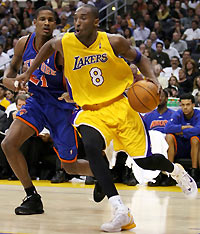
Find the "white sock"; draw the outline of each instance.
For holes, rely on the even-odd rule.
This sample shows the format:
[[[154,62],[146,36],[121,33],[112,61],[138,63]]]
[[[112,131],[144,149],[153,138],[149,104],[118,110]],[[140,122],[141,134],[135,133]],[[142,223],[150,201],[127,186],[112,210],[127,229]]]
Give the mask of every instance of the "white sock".
[[[174,169],[170,174],[174,176],[175,176],[179,173],[180,167],[176,164],[172,164],[174,165]]]
[[[121,207],[125,207],[125,206],[122,201],[120,195],[116,195],[111,197],[110,196],[109,201],[111,205],[114,209],[115,210],[117,208]]]

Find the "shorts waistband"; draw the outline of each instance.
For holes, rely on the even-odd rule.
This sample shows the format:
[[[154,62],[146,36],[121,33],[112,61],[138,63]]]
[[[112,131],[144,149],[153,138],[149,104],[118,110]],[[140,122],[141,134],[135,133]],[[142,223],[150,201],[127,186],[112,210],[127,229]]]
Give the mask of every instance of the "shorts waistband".
[[[83,111],[84,110],[88,110],[95,111],[100,109],[104,107],[106,107],[119,100],[123,98],[124,96],[122,93],[119,97],[118,95],[117,97],[105,102],[97,104],[91,105],[86,105],[82,106]]]

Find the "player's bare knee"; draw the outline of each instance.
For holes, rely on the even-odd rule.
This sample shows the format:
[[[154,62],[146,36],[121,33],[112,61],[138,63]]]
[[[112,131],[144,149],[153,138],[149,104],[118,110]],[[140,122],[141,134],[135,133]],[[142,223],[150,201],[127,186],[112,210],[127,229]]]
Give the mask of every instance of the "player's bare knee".
[[[199,141],[196,137],[193,137],[190,139],[191,147],[199,147],[200,142]]]
[[[12,154],[14,150],[15,152],[15,150],[21,148],[19,147],[18,147],[15,145],[13,140],[8,137],[5,137],[1,144],[2,149],[6,155],[7,156],[9,156],[10,151]]]

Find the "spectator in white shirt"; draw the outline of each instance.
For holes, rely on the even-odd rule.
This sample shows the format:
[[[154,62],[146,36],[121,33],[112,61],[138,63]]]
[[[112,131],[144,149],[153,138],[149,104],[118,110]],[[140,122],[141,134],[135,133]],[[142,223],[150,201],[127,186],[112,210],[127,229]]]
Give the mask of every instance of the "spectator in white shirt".
[[[175,48],[171,46],[170,45],[170,39],[166,38],[164,41],[164,46],[165,44],[163,51],[164,52],[168,54],[170,59],[170,61],[172,57],[175,56],[177,56],[180,60],[180,56],[176,48]]]
[[[78,1],[77,5],[77,9],[78,8],[85,4],[89,4],[95,6],[94,2],[91,0],[80,0],[82,1]]]
[[[0,44],[0,68],[1,72],[9,65],[10,59],[8,54],[7,56],[7,54],[3,52],[4,46],[3,48],[3,44]]]
[[[135,29],[134,33],[135,43],[136,41],[136,45],[138,48],[141,43],[142,43],[149,37],[150,33],[150,29],[146,27],[145,28],[145,23],[142,19],[139,24],[139,27]]]
[[[192,23],[192,27],[185,30],[184,35],[183,33],[182,39],[187,41],[198,40],[200,39],[200,30],[198,26],[199,26],[198,22],[195,20],[193,20]]]
[[[172,75],[178,78],[179,76],[179,71],[181,68],[179,66],[180,62],[178,57],[177,56],[173,56],[170,61],[171,67],[168,67],[164,68],[161,75],[166,77],[167,80],[169,80],[169,79]]]

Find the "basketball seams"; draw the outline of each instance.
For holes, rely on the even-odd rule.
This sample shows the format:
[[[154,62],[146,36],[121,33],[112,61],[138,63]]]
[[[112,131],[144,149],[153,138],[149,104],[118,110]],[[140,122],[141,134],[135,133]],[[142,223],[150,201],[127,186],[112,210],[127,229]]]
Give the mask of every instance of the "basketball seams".
[[[144,89],[146,91],[151,95],[156,105],[158,105],[157,101],[153,94],[147,89],[143,86],[140,85],[136,83],[133,88],[135,88],[137,86]],[[135,91],[134,90],[134,92],[135,92]],[[139,98],[139,100],[140,100],[140,99]],[[149,109],[149,108],[148,107],[148,109]]]
[[[140,99],[136,93],[134,89],[135,88],[132,88],[132,92],[133,92],[135,96],[145,108],[149,111],[150,111],[152,110],[148,108]],[[141,87],[143,86],[138,85],[137,86]],[[145,87],[143,87],[143,88],[144,88]],[[146,89],[145,88],[145,90],[146,90]],[[147,89],[147,91],[148,91],[148,90]]]

